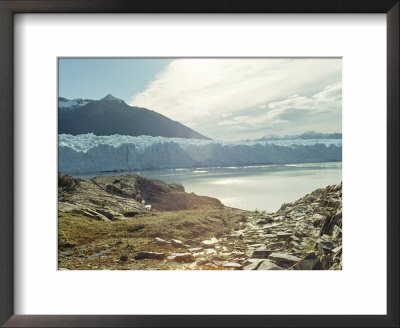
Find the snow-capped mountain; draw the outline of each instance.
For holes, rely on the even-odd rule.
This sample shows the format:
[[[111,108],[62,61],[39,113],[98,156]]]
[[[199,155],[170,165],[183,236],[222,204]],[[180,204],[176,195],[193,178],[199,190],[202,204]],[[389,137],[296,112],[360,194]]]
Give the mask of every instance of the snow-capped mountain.
[[[71,100],[61,97],[59,97],[58,100],[58,106],[59,110],[72,110],[80,108],[83,106],[94,100],[89,99],[85,99],[79,98]]]
[[[59,134],[67,134],[76,135],[90,133],[99,136],[114,135],[114,134],[134,136],[147,135],[152,136],[173,137],[195,139],[209,139],[209,138],[176,121],[174,121],[154,111],[145,108],[135,107],[128,105],[124,101],[109,94],[100,100],[80,99],[69,100],[65,98],[59,98],[59,105],[58,130]]]
[[[320,140],[327,139],[342,139],[342,133],[318,133],[314,131],[308,131],[298,135],[287,135],[283,136],[273,135],[268,135],[261,138],[258,140],[290,140],[301,139],[305,140],[322,139]]]

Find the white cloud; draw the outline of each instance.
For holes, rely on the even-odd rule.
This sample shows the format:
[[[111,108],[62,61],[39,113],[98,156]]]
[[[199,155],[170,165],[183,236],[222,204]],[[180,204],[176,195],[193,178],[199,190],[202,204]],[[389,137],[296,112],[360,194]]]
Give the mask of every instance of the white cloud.
[[[216,128],[223,126],[229,127],[246,124],[247,129],[269,123],[269,119],[284,125],[289,119],[283,114],[288,114],[291,109],[302,110],[327,110],[333,98],[339,104],[338,91],[341,87],[341,59],[176,59],[169,64],[144,91],[133,96],[130,104],[151,109],[191,127],[200,132],[213,138],[233,138],[225,134],[229,131]],[[334,85],[325,89],[321,91],[326,85]]]
[[[341,131],[341,111],[342,95],[341,83],[337,83],[332,85],[327,86],[320,91],[309,96],[290,96],[285,99],[278,101],[269,103],[265,112],[249,117],[238,116],[218,123],[218,125],[230,126],[239,125],[245,126],[254,130],[258,130],[264,128],[271,128],[280,127],[276,130],[281,130],[280,126],[284,125],[288,128],[293,128],[293,125],[297,125],[296,133],[318,128],[318,126],[327,128],[327,124],[333,124],[329,132],[337,131]],[[307,124],[311,124],[315,127],[307,127]],[[333,117],[334,121],[330,121]]]
[[[311,96],[311,97],[295,95],[294,96],[290,96],[285,100],[273,102],[268,104],[268,108],[269,108],[275,111],[283,111],[292,108],[306,110],[323,111],[332,110],[336,110],[341,109],[342,92],[341,83],[339,82],[335,84],[327,86],[321,91]]]

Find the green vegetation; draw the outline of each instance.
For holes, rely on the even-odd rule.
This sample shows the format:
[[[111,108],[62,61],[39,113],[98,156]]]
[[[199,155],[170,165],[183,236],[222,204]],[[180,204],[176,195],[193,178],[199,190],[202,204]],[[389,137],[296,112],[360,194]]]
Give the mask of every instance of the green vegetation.
[[[159,251],[159,247],[152,242],[156,236],[167,240],[174,239],[184,240],[189,239],[205,240],[214,237],[218,238],[228,234],[235,229],[239,229],[243,217],[230,209],[221,210],[217,209],[199,209],[194,210],[159,212],[150,212],[146,214],[140,214],[122,221],[112,221],[108,222],[100,221],[79,214],[59,212],[58,224],[59,262],[64,267],[78,268],[84,259],[86,263],[82,264],[82,269],[91,269],[104,266],[114,268],[117,264],[119,269],[130,261],[138,251]],[[181,251],[171,246],[166,246],[172,251]]]

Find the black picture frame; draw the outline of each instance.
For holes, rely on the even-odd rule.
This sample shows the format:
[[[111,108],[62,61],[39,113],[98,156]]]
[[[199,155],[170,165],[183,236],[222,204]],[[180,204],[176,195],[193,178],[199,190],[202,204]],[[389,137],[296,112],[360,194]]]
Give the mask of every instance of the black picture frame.
[[[200,0],[68,0],[0,0],[0,150],[0,210],[0,323],[6,327],[136,327],[165,326],[188,327],[208,326],[257,327],[399,327],[399,167],[399,0],[393,0]],[[300,315],[284,316],[280,315],[230,316],[219,315],[207,316],[198,315],[194,316],[114,315],[14,315],[13,278],[13,217],[14,197],[13,178],[14,174],[13,149],[13,27],[13,18],[15,13],[385,13],[387,18],[387,315]]]

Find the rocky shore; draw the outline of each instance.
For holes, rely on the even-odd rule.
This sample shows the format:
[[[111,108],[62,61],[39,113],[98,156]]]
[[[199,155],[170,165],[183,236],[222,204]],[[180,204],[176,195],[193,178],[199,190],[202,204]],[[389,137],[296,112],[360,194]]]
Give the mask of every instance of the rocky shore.
[[[142,213],[147,213],[150,209],[160,211],[186,210],[206,207],[219,208],[224,208],[219,200],[214,198],[203,196],[199,196],[193,193],[186,193],[184,187],[178,184],[167,184],[161,180],[143,178],[137,175],[125,175],[116,177],[110,176],[101,176],[88,179],[78,179],[59,172],[58,183],[59,211],[64,212],[74,212],[105,221],[110,221],[123,220]]]
[[[224,207],[217,199],[185,192],[183,186],[132,175],[113,177],[98,177],[90,179],[76,179],[59,173],[59,269],[117,269],[132,270],[142,269],[248,270],[342,270],[342,184],[330,186],[316,190],[294,202],[285,204],[275,213],[251,212]]]

